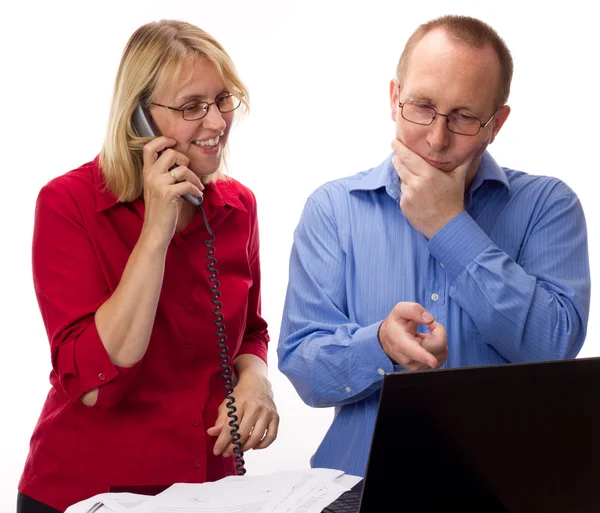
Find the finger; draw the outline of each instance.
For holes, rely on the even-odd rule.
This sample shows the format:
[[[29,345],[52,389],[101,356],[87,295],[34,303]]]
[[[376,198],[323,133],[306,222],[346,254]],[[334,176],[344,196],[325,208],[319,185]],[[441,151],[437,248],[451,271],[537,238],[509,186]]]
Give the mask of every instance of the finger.
[[[440,365],[435,355],[426,350],[416,338],[411,337],[410,339],[406,339],[400,351],[411,360],[421,363],[432,368],[436,368]]]
[[[396,155],[392,159],[393,162],[396,158],[396,161],[394,164],[395,169],[398,176],[401,182],[401,186],[407,184],[411,185],[409,184],[414,180],[415,174],[410,171],[398,158]]]
[[[231,429],[228,423],[230,419],[227,415],[228,409],[224,408],[220,413],[217,420],[215,426],[220,426],[221,430],[215,443],[213,449],[213,454],[218,455],[222,453],[227,447],[230,443],[232,438],[230,433]]]
[[[418,324],[424,324],[428,325],[434,322],[434,318],[424,307],[417,303],[411,302],[400,302],[395,305],[393,310],[394,318],[406,324],[410,321],[412,321]]]
[[[153,139],[143,147],[143,163],[144,169],[150,169],[158,158],[160,153],[170,147],[176,145],[177,140],[162,136]]]
[[[434,321],[428,325],[428,328],[432,335],[437,339],[446,341],[447,339],[447,333],[445,327],[441,324],[436,321]]]
[[[269,423],[267,428],[266,433],[262,439],[254,448],[254,450],[264,449],[270,445],[276,438],[278,433],[279,421],[279,415],[275,415],[277,416]]]
[[[265,435],[266,430],[268,425],[268,420],[265,416],[261,416],[256,422],[252,429],[250,436],[246,440],[243,445],[242,450],[245,451],[249,450],[253,448],[262,440]]]
[[[230,430],[229,426],[223,426],[221,431],[214,445],[213,450],[213,454],[216,456],[222,453],[227,448],[231,441],[231,437]]]
[[[207,430],[207,434],[210,436],[217,437],[221,432],[223,428],[223,425],[219,424],[216,424],[216,425],[212,427]]]
[[[419,155],[411,150],[397,138],[392,141],[392,147],[399,159],[401,163],[405,166],[414,174],[421,176],[429,175],[437,171],[434,167],[429,164]]]
[[[436,367],[438,364],[437,358],[426,349],[422,347],[422,340],[413,332],[406,331],[406,326],[395,324],[392,321],[392,325],[388,329],[388,337],[392,340],[391,355],[392,359],[401,365],[408,369],[411,363],[418,362],[429,367]]]
[[[168,170],[165,176],[168,176],[177,183],[178,182],[188,181],[194,185],[200,190],[204,190],[205,186],[201,182],[200,178],[192,171],[187,167],[183,165]]]
[[[433,336],[429,334],[422,334],[422,346],[429,352],[434,355],[438,359],[447,357],[448,353],[448,347],[446,341],[438,339]]]
[[[193,196],[203,198],[203,192],[197,187],[191,183],[186,181],[182,181],[173,185],[172,191],[177,198],[179,199],[186,194],[189,194]]]
[[[260,409],[258,408],[246,407],[245,412],[239,415],[240,419],[238,422],[238,433],[240,436],[239,441],[242,445],[251,436],[253,429],[260,417]],[[230,444],[223,456],[230,456],[233,451],[234,445]]]
[[[466,160],[452,171],[448,174],[464,182],[469,171],[471,165],[475,156],[473,155]]]
[[[177,151],[172,148],[168,148],[162,152],[156,162],[157,165],[152,168],[157,173],[165,173],[177,166],[182,166],[187,167],[189,163],[189,158],[184,154]]]

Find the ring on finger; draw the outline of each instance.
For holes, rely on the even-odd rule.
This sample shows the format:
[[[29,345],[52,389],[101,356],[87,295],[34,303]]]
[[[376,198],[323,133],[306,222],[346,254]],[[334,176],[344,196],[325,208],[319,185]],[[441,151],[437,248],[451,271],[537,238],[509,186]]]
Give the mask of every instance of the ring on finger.
[[[173,178],[175,184],[176,183],[179,181],[176,176],[173,170],[170,170],[169,173],[172,178]]]

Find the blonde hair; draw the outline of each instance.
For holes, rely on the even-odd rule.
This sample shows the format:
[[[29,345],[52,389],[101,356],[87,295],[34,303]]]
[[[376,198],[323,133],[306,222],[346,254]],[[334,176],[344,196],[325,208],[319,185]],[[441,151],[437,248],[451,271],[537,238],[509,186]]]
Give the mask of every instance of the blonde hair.
[[[158,92],[180,73],[185,59],[191,57],[195,59],[206,58],[214,65],[227,90],[242,100],[242,114],[249,109],[248,92],[238,76],[232,60],[220,44],[211,36],[200,28],[185,22],[168,20],[162,20],[143,25],[131,36],[124,50],[115,82],[106,135],[100,154],[100,163],[106,186],[121,202],[132,201],[140,197],[143,191],[143,166],[142,149],[149,139],[137,137],[132,126],[132,115],[138,103],[147,108]],[[226,165],[227,145],[224,149],[224,160],[216,173],[202,178],[203,184],[225,178],[223,169]]]
[[[414,48],[427,34],[436,29],[441,29],[453,40],[464,43],[472,48],[480,49],[490,44],[499,58],[501,75],[499,89],[496,96],[497,108],[507,103],[509,95],[513,72],[513,62],[511,54],[505,42],[492,27],[480,20],[472,17],[455,15],[446,15],[430,21],[419,26],[408,40],[398,63],[396,71],[396,77],[400,86],[406,73],[409,57]]]

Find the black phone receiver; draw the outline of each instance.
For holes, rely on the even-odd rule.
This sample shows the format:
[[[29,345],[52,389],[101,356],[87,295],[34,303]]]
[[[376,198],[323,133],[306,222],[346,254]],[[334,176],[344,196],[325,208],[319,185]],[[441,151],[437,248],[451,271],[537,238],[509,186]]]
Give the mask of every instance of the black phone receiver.
[[[132,116],[132,125],[135,132],[138,137],[158,137],[160,134],[152,121],[152,119],[148,112],[144,109],[139,102]],[[182,198],[197,207],[201,205],[202,201],[202,197],[197,197],[190,194],[183,194]],[[169,169],[169,171],[179,166],[175,165]]]

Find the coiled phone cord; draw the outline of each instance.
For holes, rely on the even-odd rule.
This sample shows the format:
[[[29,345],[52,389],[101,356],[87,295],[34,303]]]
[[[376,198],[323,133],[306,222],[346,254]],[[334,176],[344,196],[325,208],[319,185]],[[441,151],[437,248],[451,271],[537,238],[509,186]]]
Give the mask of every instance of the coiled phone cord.
[[[219,355],[221,359],[220,365],[223,370],[221,374],[224,380],[224,386],[226,390],[225,397],[228,401],[225,406],[229,409],[227,415],[230,420],[228,424],[231,428],[232,442],[234,446],[233,452],[235,455],[234,459],[236,463],[235,467],[239,476],[247,473],[244,467],[245,463],[243,456],[241,437],[239,432],[238,417],[236,414],[235,399],[232,394],[234,389],[232,375],[232,369],[229,364],[230,360],[228,353],[229,348],[226,343],[227,338],[225,334],[225,325],[223,322],[224,315],[220,312],[222,304],[219,300],[221,295],[218,289],[219,283],[217,278],[218,272],[216,266],[217,261],[213,255],[215,250],[213,243],[215,239],[214,233],[209,224],[204,210],[201,204],[197,206],[200,210],[210,238],[205,241],[205,246],[209,249],[205,256],[209,260],[208,269],[210,273],[209,281],[213,283],[210,289],[213,294],[211,301],[215,306],[213,312],[216,318],[214,323],[217,327],[216,334],[218,339],[217,344],[220,349]]]

